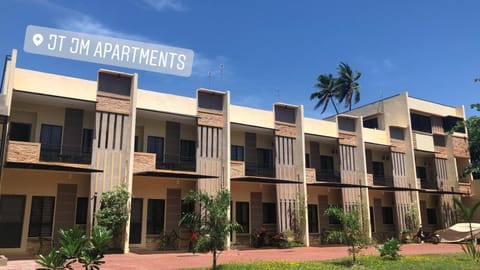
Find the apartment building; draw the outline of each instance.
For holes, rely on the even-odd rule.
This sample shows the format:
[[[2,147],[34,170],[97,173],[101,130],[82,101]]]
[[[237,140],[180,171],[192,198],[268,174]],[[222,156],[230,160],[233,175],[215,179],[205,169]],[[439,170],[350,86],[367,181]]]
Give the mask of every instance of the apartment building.
[[[480,193],[470,176],[462,177],[460,172],[469,162],[467,132],[447,133],[456,122],[465,118],[463,107],[450,107],[411,97],[404,93],[323,120],[304,117],[302,105],[274,103],[271,110],[262,110],[230,104],[230,92],[198,89],[195,99],[137,88],[137,75],[105,70],[98,71],[97,81],[93,81],[45,73],[16,67],[16,51],[7,62],[0,98],[1,131],[0,226],[0,252],[16,251],[36,253],[46,239],[56,239],[58,229],[76,226],[91,228],[101,193],[123,183],[131,193],[130,219],[125,232],[125,252],[131,248],[158,249],[160,234],[175,231],[180,235],[179,249],[187,249],[188,232],[177,226],[183,212],[194,211],[194,206],[182,204],[182,198],[191,190],[201,190],[213,194],[224,187],[232,192],[231,217],[243,226],[245,231],[231,234],[230,245],[249,246],[251,234],[262,225],[273,232],[293,229],[301,218],[298,209],[305,210],[306,245],[324,244],[324,232],[339,228],[339,222],[322,214],[328,206],[337,205],[346,209],[360,204],[365,223],[372,235],[380,241],[398,234],[407,227],[406,217],[411,208],[417,211],[426,230],[443,228],[457,221],[452,196],[472,197]]]

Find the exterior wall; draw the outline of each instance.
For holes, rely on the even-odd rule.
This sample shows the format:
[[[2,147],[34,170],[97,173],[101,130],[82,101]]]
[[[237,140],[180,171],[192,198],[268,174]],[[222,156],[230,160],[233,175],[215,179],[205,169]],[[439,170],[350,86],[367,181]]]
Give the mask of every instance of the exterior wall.
[[[463,107],[450,107],[412,98],[405,93],[373,103],[325,120],[303,118],[303,107],[276,103],[271,111],[249,108],[230,104],[230,93],[204,89],[197,90],[197,98],[191,98],[137,89],[137,76],[101,70],[97,82],[15,68],[16,54],[7,66],[5,95],[0,95],[0,111],[5,115],[11,114],[10,122],[32,123],[31,140],[38,143],[42,124],[65,126],[65,107],[14,100],[13,88],[46,99],[52,96],[84,101],[92,110],[83,110],[82,128],[95,129],[94,150],[91,166],[104,172],[85,174],[39,170],[3,169],[0,194],[27,194],[21,250],[33,251],[35,246],[26,236],[32,194],[57,195],[57,184],[77,184],[77,196],[90,197],[124,183],[132,193],[132,198],[142,198],[142,229],[141,242],[131,246],[152,249],[157,247],[158,239],[146,235],[147,199],[167,199],[168,190],[180,190],[181,198],[190,190],[202,190],[214,195],[221,187],[231,190],[234,202],[250,202],[250,232],[234,234],[232,241],[237,244],[248,244],[250,235],[261,223],[260,202],[276,202],[277,224],[270,224],[272,230],[283,231],[292,227],[287,209],[310,204],[318,205],[319,233],[308,234],[308,225],[305,229],[309,237],[303,240],[308,245],[322,243],[322,231],[334,229],[322,213],[330,204],[340,204],[347,210],[356,203],[361,203],[365,224],[369,223],[368,208],[373,207],[374,236],[380,239],[397,234],[406,227],[405,216],[410,206],[416,207],[423,221],[426,221],[426,208],[439,208],[437,227],[443,227],[455,221],[449,217],[452,207],[449,192],[468,191],[478,194],[478,185],[470,184],[470,178],[460,180],[458,176],[459,168],[468,161],[466,134],[456,133],[448,137],[446,147],[433,146],[433,135],[412,132],[409,112],[413,110],[432,115],[432,133],[444,134],[440,117],[449,116],[464,118]],[[134,171],[155,171],[153,154],[133,152],[135,134],[139,136],[140,151],[147,151],[147,136],[165,137],[165,150],[170,144],[166,134],[178,134],[175,143],[180,139],[196,140],[196,173],[219,177],[215,179],[188,180],[165,177],[133,177]],[[269,179],[297,181],[298,184],[272,184],[232,182],[230,178],[244,176],[257,162],[257,148],[271,149],[274,157],[273,176]],[[361,187],[321,187],[310,185],[316,182],[314,169],[306,168],[305,153],[309,153],[311,163],[319,161],[319,155],[333,156],[334,170],[341,170],[341,185],[357,185]],[[384,161],[385,176],[393,176],[393,188],[409,188],[414,190],[389,192],[372,189],[370,161]],[[439,195],[424,193],[417,177],[415,167],[424,163],[431,164],[429,174],[439,184],[436,191]],[[107,91],[99,84],[104,73],[131,79],[131,84],[124,89],[115,81],[113,93]],[[231,144],[244,146],[245,162],[230,161],[230,148]],[[395,224],[382,224],[382,207],[393,207]],[[9,155],[19,158],[24,151],[21,143],[12,143]],[[363,128],[363,120],[376,117],[380,120],[378,129]],[[391,139],[390,127],[404,128],[404,140]],[[354,130],[342,130],[342,118],[352,119]],[[124,246],[128,252],[129,223],[127,224]],[[35,145],[36,152],[26,156],[32,163],[39,148]],[[291,119],[285,111],[289,108],[295,111]],[[110,143],[121,138],[121,148]],[[174,133],[168,133],[166,126],[174,126]],[[90,206],[89,219],[91,223],[94,206]],[[254,167],[249,176],[258,176]],[[234,206],[230,212],[235,219]],[[131,92],[122,96],[122,90]],[[13,104],[8,103],[13,94]],[[168,152],[180,146],[174,145]]]
[[[77,197],[89,197],[89,174],[83,174],[63,172],[30,170],[17,169],[4,169],[0,195],[26,195],[22,232],[21,243],[20,248],[6,249],[0,249],[0,253],[16,251],[26,252],[30,254],[36,254],[39,247],[38,237],[32,238],[28,238],[32,196],[48,196],[57,197],[57,188],[58,184],[73,184],[77,185]],[[55,202],[55,208],[62,202],[56,199]],[[55,219],[52,226],[52,235],[54,231]]]

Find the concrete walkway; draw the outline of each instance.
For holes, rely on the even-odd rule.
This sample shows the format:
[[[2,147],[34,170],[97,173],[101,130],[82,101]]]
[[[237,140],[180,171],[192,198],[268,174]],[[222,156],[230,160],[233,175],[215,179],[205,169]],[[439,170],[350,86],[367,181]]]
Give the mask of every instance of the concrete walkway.
[[[107,255],[105,259],[106,263],[100,269],[105,270],[164,269],[176,269],[202,267],[207,267],[211,266],[212,254],[171,253],[131,252],[127,254],[119,254]],[[218,264],[223,264],[231,262],[277,261],[318,261],[344,257],[348,256],[347,248],[343,246],[328,246],[324,247],[310,247],[286,249],[265,249],[231,250],[222,252],[218,259]],[[460,244],[440,244],[436,245],[425,243],[423,244],[410,244],[402,245],[400,253],[404,255],[449,253],[458,253],[462,252]],[[10,259],[8,263],[7,267],[0,267],[0,270],[30,270],[38,267],[32,259],[20,259],[18,260]],[[365,254],[379,255],[374,246],[361,252]]]

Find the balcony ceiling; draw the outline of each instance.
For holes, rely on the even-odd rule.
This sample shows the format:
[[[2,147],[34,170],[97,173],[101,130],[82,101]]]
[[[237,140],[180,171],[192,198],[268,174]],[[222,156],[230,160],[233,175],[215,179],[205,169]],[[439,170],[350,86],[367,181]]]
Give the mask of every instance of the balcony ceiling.
[[[281,179],[270,177],[250,176],[240,176],[242,177],[237,177],[231,178],[231,181],[238,182],[246,182],[257,183],[276,184],[304,184],[301,182]]]
[[[138,172],[134,173],[134,176],[146,176],[153,177],[166,178],[185,179],[189,179],[208,178],[218,178],[218,176],[214,176],[197,174],[196,172],[182,171],[169,170],[161,169],[155,169],[157,170]]]
[[[94,111],[95,109],[96,103],[88,101],[66,98],[59,97],[34,93],[26,92],[19,90],[15,90],[13,93],[12,103],[19,102],[31,104],[37,104],[45,106],[67,108],[71,108],[80,109],[88,111]]]
[[[196,121],[195,117],[177,114],[155,111],[146,110],[142,109],[138,109],[137,112],[137,118],[141,118],[159,120],[166,120],[183,124],[190,125],[195,125]]]
[[[274,129],[267,128],[263,127],[246,125],[245,124],[233,123],[232,121],[231,126],[231,131],[234,132],[247,132],[252,133],[265,135],[269,135],[273,136],[274,132]]]

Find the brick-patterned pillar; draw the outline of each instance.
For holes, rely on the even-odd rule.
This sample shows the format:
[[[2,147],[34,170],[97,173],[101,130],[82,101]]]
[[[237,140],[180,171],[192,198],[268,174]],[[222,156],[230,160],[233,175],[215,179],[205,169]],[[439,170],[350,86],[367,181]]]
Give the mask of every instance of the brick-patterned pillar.
[[[136,115],[136,103],[135,99],[137,84],[137,76],[121,73],[117,73],[106,71],[99,71],[98,82],[97,98],[95,120],[95,133],[92,148],[92,167],[103,171],[101,173],[91,173],[91,183],[90,194],[92,198],[96,193],[99,198],[102,192],[111,190],[122,184],[126,186],[128,191],[132,193],[133,167],[133,149],[134,131]],[[128,246],[129,222],[127,222],[124,235],[124,252],[128,252]],[[97,201],[97,205],[90,208],[90,217],[89,221],[91,224],[93,212],[100,207],[100,197]]]
[[[395,205],[395,221],[397,233],[400,233],[402,230],[407,229],[407,223],[406,217],[412,202],[410,195],[410,191],[394,191]],[[405,157],[405,153],[397,152],[391,152],[391,156],[393,171],[393,183],[394,187],[399,188],[410,188],[407,181],[406,170]]]
[[[198,117],[197,122],[197,159],[196,170],[199,174],[212,176],[216,176],[219,178],[204,178],[198,179],[197,189],[205,192],[210,195],[216,194],[220,189],[224,189],[229,187],[227,180],[224,174],[224,166],[223,161],[227,151],[225,142],[227,139],[228,134],[225,134],[226,121],[225,120],[225,94],[203,89],[199,89],[197,92],[198,107],[197,112]]]
[[[448,227],[456,223],[455,207],[453,201],[453,195],[449,194],[442,194],[440,197],[440,208],[441,206],[440,213],[441,211],[440,218],[440,225],[444,228]],[[436,179],[438,188],[443,191],[451,191],[452,187],[448,183],[447,159],[439,158],[435,158]]]

